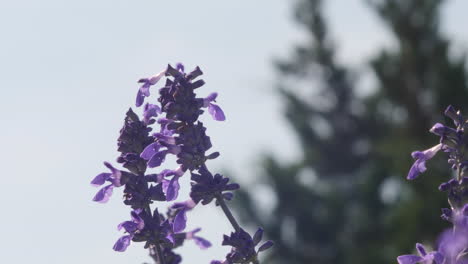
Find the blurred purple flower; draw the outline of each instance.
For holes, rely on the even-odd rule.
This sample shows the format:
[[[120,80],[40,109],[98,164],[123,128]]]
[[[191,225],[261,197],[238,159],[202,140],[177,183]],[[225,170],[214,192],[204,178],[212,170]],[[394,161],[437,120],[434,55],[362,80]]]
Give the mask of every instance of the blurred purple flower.
[[[425,264],[443,264],[444,258],[444,256],[440,253],[436,251],[434,251],[427,253],[423,245],[418,243],[416,245],[417,252],[418,250],[419,255],[403,255],[398,257],[397,260],[399,264],[414,264],[418,263]]]
[[[431,148],[423,151],[415,151],[411,154],[414,159],[416,159],[416,160],[410,169],[409,173],[407,177],[408,180],[412,180],[416,178],[422,173],[427,170],[426,169],[425,162],[430,159],[434,157],[437,152],[441,150],[442,146],[442,144],[438,144]]]

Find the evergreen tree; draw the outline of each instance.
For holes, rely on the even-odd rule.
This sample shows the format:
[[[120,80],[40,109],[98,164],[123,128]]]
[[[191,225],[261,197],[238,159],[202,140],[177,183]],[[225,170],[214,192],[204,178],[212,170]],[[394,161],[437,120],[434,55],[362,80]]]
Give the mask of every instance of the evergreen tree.
[[[354,80],[354,74],[348,67],[337,62],[335,45],[329,35],[320,0],[300,0],[296,7],[296,19],[310,37],[310,42],[297,46],[292,57],[277,64],[277,68],[283,79],[278,89],[284,101],[286,118],[300,142],[302,159],[287,165],[270,155],[263,158],[263,184],[267,184],[273,191],[275,201],[273,210],[265,214],[252,202],[253,194],[242,192],[238,210],[246,221],[254,221],[265,227],[267,235],[276,242],[276,248],[266,263],[316,264],[357,263],[395,263],[397,255],[412,251],[415,241],[432,241],[443,229],[445,225],[434,208],[448,207],[443,194],[437,194],[437,185],[447,174],[442,170],[437,171],[437,161],[429,164],[435,168],[418,184],[409,183],[404,179],[411,164],[410,151],[431,147],[438,138],[427,133],[434,121],[443,121],[441,113],[449,103],[466,111],[468,94],[466,80],[465,57],[452,58],[449,54],[450,42],[440,33],[439,16],[442,0],[384,0],[368,1],[369,5],[393,32],[398,44],[393,50],[383,50],[370,64],[378,80],[376,92],[363,98],[355,93],[361,88]],[[398,199],[389,199],[385,194],[392,194]]]

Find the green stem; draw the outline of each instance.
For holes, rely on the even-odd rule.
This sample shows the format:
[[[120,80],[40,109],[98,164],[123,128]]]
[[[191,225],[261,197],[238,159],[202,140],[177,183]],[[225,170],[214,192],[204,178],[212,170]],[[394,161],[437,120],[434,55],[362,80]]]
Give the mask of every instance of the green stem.
[[[218,203],[221,207],[224,213],[230,222],[233,227],[236,231],[239,231],[240,227],[224,200],[224,199],[221,194],[218,194],[214,197],[216,197]]]

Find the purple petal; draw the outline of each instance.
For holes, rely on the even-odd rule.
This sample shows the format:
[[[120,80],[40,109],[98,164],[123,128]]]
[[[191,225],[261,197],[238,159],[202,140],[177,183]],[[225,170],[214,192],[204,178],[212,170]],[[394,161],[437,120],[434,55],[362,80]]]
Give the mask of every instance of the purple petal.
[[[141,211],[142,213],[142,209],[136,209],[131,212],[132,221],[136,224],[136,228],[139,230],[141,230],[143,229],[145,225],[144,226],[144,221],[140,216]]]
[[[165,74],[166,71],[164,70],[160,72],[153,76],[149,78],[149,81],[151,85],[155,85]]]
[[[166,236],[166,240],[167,239],[173,244],[175,244],[175,239],[173,235],[171,234],[170,234]]]
[[[422,257],[414,255],[402,255],[397,257],[397,260],[399,264],[415,264],[419,262],[425,260]]]
[[[262,244],[258,250],[258,252],[261,252],[266,250],[272,247],[275,244],[271,241],[266,241],[266,242]]]
[[[176,63],[176,69],[181,72],[184,72],[184,65],[183,64],[179,62],[180,63]]]
[[[181,208],[185,208],[186,210],[190,210],[194,208],[196,205],[196,203],[191,199],[188,200],[183,202],[179,202],[175,203],[170,207],[173,209]]]
[[[120,171],[114,167],[108,162],[104,162],[104,164],[112,173],[113,174],[118,174]]]
[[[417,159],[411,167],[407,177],[408,180],[412,180],[416,178],[422,173],[426,170],[425,162],[430,159],[434,157],[437,152],[442,149],[442,144],[438,144],[438,145],[424,151],[415,151],[411,154],[413,158]]]
[[[232,199],[234,195],[234,194],[230,192],[226,192],[222,194],[222,195],[224,199],[229,201],[232,200]]]
[[[240,185],[236,183],[230,183],[232,184],[228,184],[224,189],[225,190],[231,191],[236,190],[240,188]]]
[[[186,211],[185,209],[181,209],[177,214],[174,219],[173,228],[173,232],[175,233],[179,233],[183,231],[186,227],[187,218],[186,215]]]
[[[150,160],[157,152],[159,150],[160,146],[158,142],[154,142],[145,147],[145,148],[140,155],[140,157],[146,160]]]
[[[195,236],[194,235],[193,239],[196,245],[200,247],[200,249],[206,249],[212,246],[212,244],[207,240],[201,237]]]
[[[423,245],[419,243],[416,243],[416,248],[417,250],[421,257],[422,255],[423,257],[427,255],[427,253]]]
[[[162,150],[164,151],[160,151],[153,155],[149,161],[148,160],[148,164],[147,162],[148,167],[152,168],[160,166],[165,159],[166,153],[167,155],[167,150]]]
[[[215,120],[219,121],[223,121],[226,119],[224,114],[222,110],[218,105],[210,103],[208,107],[208,111]]]
[[[465,204],[462,209],[463,210],[461,210],[464,216],[468,216],[468,204]]]
[[[176,199],[178,195],[178,192],[180,188],[180,186],[178,182],[179,177],[175,176],[171,179],[171,180],[167,188],[166,196],[166,200],[168,201],[172,201]]]
[[[161,110],[159,106],[147,103],[144,107],[143,118],[144,116],[143,120],[147,125],[152,117],[157,117],[161,112]]]
[[[428,160],[434,157],[437,152],[441,150],[442,146],[442,144],[438,144],[434,146],[433,147],[423,151],[415,151],[411,154],[413,158],[418,159]]]
[[[214,93],[211,93],[210,95],[203,99],[203,107],[208,107],[211,102],[216,100],[216,99],[218,95],[215,91]]]
[[[102,203],[106,203],[109,199],[112,194],[114,185],[110,184],[100,189],[97,193],[93,199],[93,201],[99,202]]]
[[[407,177],[408,180],[413,180],[415,179],[422,173],[426,170],[425,161],[419,160],[417,160],[411,167]]]
[[[435,264],[443,264],[444,260],[444,256],[440,253],[436,251],[432,251],[434,252],[431,252],[427,255],[430,255],[435,262]],[[457,264],[463,264],[458,262],[457,262]]]
[[[194,235],[195,234],[201,231],[201,228],[197,228],[189,232],[186,232],[186,239],[193,239]]]
[[[253,240],[255,246],[261,241],[263,234],[263,230],[262,228],[258,228],[258,229],[254,235]]]
[[[118,241],[114,244],[113,249],[116,251],[120,252],[124,252],[130,244],[132,237],[131,235],[125,235],[127,236],[122,236],[122,237],[118,239]]]
[[[106,180],[110,179],[111,173],[102,173],[98,175],[91,181],[91,185],[96,186],[100,186],[104,184]]]
[[[449,105],[445,111],[444,113],[445,115],[453,120],[455,124],[456,126],[457,124],[457,127],[461,120],[462,119],[460,114],[450,105]]]
[[[148,79],[141,79],[140,81],[144,82],[142,83],[144,84],[140,87],[139,91],[146,97],[150,96],[150,92],[149,91],[151,84]]]
[[[139,107],[143,104],[144,100],[144,96],[140,90],[138,90],[136,100],[136,106]]]
[[[429,130],[430,132],[440,136],[442,136],[445,129],[445,126],[444,125],[440,123],[435,123],[437,124],[434,124],[432,128]]]
[[[137,224],[131,221],[126,221],[121,223],[117,226],[118,230],[121,230],[123,228],[126,232],[130,233],[134,233],[137,229]]]

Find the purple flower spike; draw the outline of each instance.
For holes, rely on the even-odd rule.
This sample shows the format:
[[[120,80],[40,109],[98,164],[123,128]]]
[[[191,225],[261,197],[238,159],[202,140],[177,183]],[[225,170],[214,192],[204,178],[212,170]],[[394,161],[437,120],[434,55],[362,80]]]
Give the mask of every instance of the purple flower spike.
[[[438,264],[442,264],[444,260],[444,256],[440,253],[438,251],[434,251],[427,253],[423,245],[418,243],[417,242],[416,247],[416,248],[420,256],[414,255],[404,255],[397,257],[397,260],[399,264],[414,264],[418,263],[425,264],[431,264],[433,263]]]
[[[101,188],[92,200],[103,203],[107,202],[112,194],[114,187],[124,186],[124,204],[132,208],[131,220],[120,223],[117,229],[126,232],[114,243],[113,250],[121,252],[125,251],[132,242],[144,242],[144,247],[149,248],[151,257],[157,262],[163,262],[167,264],[181,264],[182,258],[172,250],[183,245],[185,240],[193,240],[198,247],[205,249],[212,245],[208,240],[196,235],[200,229],[187,232],[187,212],[193,209],[198,203],[207,204],[213,201],[220,205],[235,230],[230,236],[224,236],[223,245],[232,246],[231,250],[223,261],[212,261],[212,264],[257,263],[258,252],[266,250],[274,244],[270,241],[261,243],[263,231],[260,227],[253,238],[239,226],[224,201],[233,199],[233,192],[241,187],[220,174],[212,174],[205,163],[220,156],[219,152],[210,150],[212,146],[211,139],[206,133],[207,129],[198,118],[207,111],[216,121],[224,121],[226,117],[220,106],[216,104],[217,93],[212,93],[205,98],[197,96],[195,91],[206,83],[203,79],[198,79],[203,73],[199,67],[186,74],[183,64],[177,63],[175,67],[168,65],[165,70],[149,78],[143,78],[138,81],[140,85],[136,98],[136,107],[144,105],[142,118],[130,108],[127,112],[118,140],[118,150],[120,154],[117,160],[126,170],[118,170],[106,161],[105,166],[111,171],[98,174],[90,183]],[[154,201],[174,201],[178,196],[180,187],[179,180],[187,172],[191,172],[191,185],[190,200],[173,204],[165,214],[160,214]],[[160,167],[167,158],[175,158],[178,168],[174,170],[162,168],[159,173],[148,172],[149,168]],[[151,93],[150,88],[160,81],[165,76],[164,85],[159,90],[159,98],[152,102],[145,102]]]
[[[426,170],[425,162],[430,159],[434,157],[437,152],[442,149],[442,144],[438,144],[438,145],[424,151],[415,151],[412,153],[412,157],[417,160],[416,161],[412,166],[407,177],[408,180],[413,180]]]

